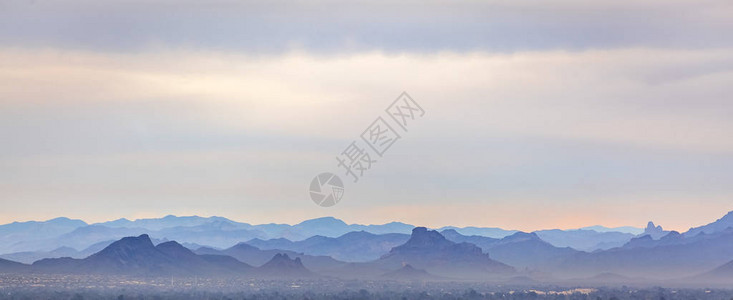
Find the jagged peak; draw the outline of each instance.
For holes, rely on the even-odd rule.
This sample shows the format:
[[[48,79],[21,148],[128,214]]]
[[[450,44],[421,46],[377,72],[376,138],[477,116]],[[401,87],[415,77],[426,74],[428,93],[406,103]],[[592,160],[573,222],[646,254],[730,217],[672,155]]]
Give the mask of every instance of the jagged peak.
[[[656,225],[651,221],[649,221],[646,228],[647,232],[649,230],[655,230],[659,231],[664,229],[660,226],[662,225]]]
[[[293,259],[289,258],[291,257],[286,253],[277,253],[266,264],[267,265],[271,266],[276,265],[284,265],[292,267],[303,267],[302,262],[300,257],[296,257]]]
[[[411,245],[430,245],[432,244],[448,242],[446,238],[438,232],[434,230],[429,230],[425,227],[415,227],[412,231],[410,239],[405,243]]]

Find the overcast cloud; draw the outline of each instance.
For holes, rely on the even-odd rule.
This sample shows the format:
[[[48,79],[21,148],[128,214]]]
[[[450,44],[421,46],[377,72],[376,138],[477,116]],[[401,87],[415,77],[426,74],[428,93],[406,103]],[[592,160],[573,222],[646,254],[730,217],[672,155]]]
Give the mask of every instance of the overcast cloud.
[[[177,214],[220,215],[247,222],[298,222],[307,218],[331,215],[353,222],[378,223],[396,220],[431,226],[450,225],[498,226],[517,229],[570,228],[597,224],[642,226],[650,218],[666,227],[681,230],[715,219],[731,209],[733,156],[731,83],[733,79],[732,6],[728,1],[642,1],[623,3],[612,1],[555,1],[551,4],[522,1],[420,1],[396,5],[385,2],[220,2],[205,5],[197,2],[0,1],[0,179],[1,221],[50,218],[62,215],[92,221]],[[348,183],[345,200],[329,210],[316,206],[307,198],[306,187],[312,176],[323,171],[338,171],[335,158],[404,89],[428,112],[358,184]]]

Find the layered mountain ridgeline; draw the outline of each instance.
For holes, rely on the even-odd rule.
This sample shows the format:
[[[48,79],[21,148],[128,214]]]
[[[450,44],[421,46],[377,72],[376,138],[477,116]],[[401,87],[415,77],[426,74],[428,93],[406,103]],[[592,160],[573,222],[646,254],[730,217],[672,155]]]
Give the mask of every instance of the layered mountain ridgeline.
[[[26,272],[30,270],[30,266],[20,263],[8,260],[2,259],[0,259],[0,273],[17,273]]]
[[[127,237],[115,242],[98,252],[83,259],[65,258],[43,259],[28,265],[5,260],[0,260],[0,273],[96,274],[142,276],[249,276],[263,278],[311,278],[321,276],[307,268],[304,262],[308,259],[312,265],[328,276],[339,276],[329,273],[335,270],[348,270],[346,263],[336,261],[329,257],[310,256],[296,253],[280,253],[275,250],[264,250],[242,243],[224,250],[201,248],[195,253],[173,240],[154,245],[149,236],[144,234],[136,237]],[[478,247],[468,243],[455,243],[447,240],[440,233],[421,227],[414,229],[408,241],[401,245],[393,248],[389,253],[380,259],[362,264],[367,268],[375,270],[374,277],[367,274],[354,274],[359,278],[408,279],[419,279],[423,280],[444,278],[473,279],[497,278],[515,273],[512,267],[493,260]],[[274,252],[272,256],[260,266],[255,267],[243,261],[263,261],[265,257]]]
[[[425,269],[437,275],[455,277],[459,278],[466,276],[479,278],[510,274],[515,272],[514,268],[500,262],[493,260],[476,245],[469,243],[456,243],[448,240],[436,231],[428,230],[423,227],[414,228],[410,239],[404,244],[394,248],[376,262],[383,265],[395,264],[401,266],[404,262],[418,268]]]
[[[588,229],[566,230],[553,229],[551,230],[543,230],[534,232],[541,239],[557,247],[570,247],[577,250],[591,252],[597,250],[604,250],[621,246],[635,236],[634,234],[625,232],[609,231],[602,232]]]
[[[627,276],[639,276],[649,278],[666,279],[700,273],[721,265],[733,259],[733,227],[722,231],[709,234],[703,233],[690,237],[672,231],[657,241],[646,235],[633,240],[622,247],[591,253],[580,252],[566,259],[553,270],[557,273],[578,275],[582,274],[589,275],[604,272],[611,272]]]
[[[99,252],[83,259],[62,258],[54,259],[44,259],[31,264],[31,271],[42,273],[99,274],[131,275],[138,276],[167,276],[171,275],[186,276],[206,276],[233,275],[242,274],[253,267],[230,257],[224,257],[201,255],[196,255],[190,250],[175,242],[166,242],[155,246],[146,234],[135,237],[127,237],[113,243]]]
[[[140,276],[144,277],[157,276],[201,276],[214,277],[225,276],[295,278],[313,278],[315,274],[302,265],[300,258],[290,259],[287,254],[278,253],[273,256],[261,266],[255,267],[229,256],[223,255],[197,254],[174,241],[166,242],[154,245],[148,235],[144,234],[136,237],[127,237],[113,243],[102,250],[84,259],[63,258],[43,259],[29,265],[0,259],[0,273],[76,274],[117,275]]]
[[[701,233],[709,234],[726,230],[733,227],[733,210],[721,218],[709,224],[703,226],[691,228],[683,234],[686,236],[695,236]]]
[[[133,221],[123,219],[90,225],[78,220],[60,218],[42,222],[18,222],[0,225],[0,254],[6,254],[22,252],[50,252],[62,247],[68,247],[76,250],[85,249],[97,243],[115,240],[128,236],[133,236],[145,233],[162,240],[175,240],[185,244],[193,244],[224,248],[240,242],[255,239],[266,239],[285,238],[295,241],[303,240],[317,235],[335,238],[351,232],[363,231],[377,235],[395,233],[408,234],[415,226],[398,222],[394,222],[378,225],[347,224],[341,220],[330,217],[308,220],[295,225],[281,224],[269,224],[253,225],[234,221],[220,217],[185,217],[168,216],[157,219],[141,219]]]
[[[462,279],[490,279],[503,278],[515,273],[515,269],[503,263],[493,260],[476,245],[468,243],[456,243],[448,240],[437,231],[429,230],[424,227],[415,227],[408,241],[401,245],[393,248],[388,253],[377,260],[364,263],[353,263],[329,271],[337,277],[349,277],[353,278],[366,277],[378,278],[396,271],[408,264],[418,269],[423,269],[431,274],[445,278]]]
[[[229,248],[221,250],[205,247],[198,248],[195,252],[202,255],[221,255],[233,257],[245,263],[255,266],[259,266],[263,265],[272,258],[280,254],[284,254],[301,261],[304,266],[309,269],[317,272],[334,268],[344,265],[346,263],[334,259],[328,256],[321,256],[307,255],[288,250],[274,249],[263,250],[245,243],[240,243]]]
[[[508,276],[543,281],[584,278],[592,278],[601,274],[610,274],[629,279],[644,278],[651,279],[684,278],[710,271],[733,260],[733,230],[730,213],[715,222],[684,233],[666,231],[651,223],[641,235],[630,239],[625,244],[611,249],[586,252],[567,247],[560,247],[544,240],[541,235],[549,231],[540,231],[532,233],[516,232],[500,238],[464,234],[458,229],[447,229],[440,232],[420,227],[413,229],[409,235],[399,233],[377,234],[364,231],[351,232],[335,237],[321,235],[298,241],[284,239],[248,239],[246,243],[234,242],[234,246],[217,248],[188,241],[184,243],[168,242],[168,238],[152,239],[147,235],[122,239],[113,243],[107,239],[115,235],[144,229],[96,225],[79,227],[62,236],[67,244],[80,245],[74,238],[84,239],[90,237],[106,240],[82,251],[66,248],[41,251],[7,254],[0,263],[0,272],[48,272],[146,274],[234,274],[256,274],[252,268],[262,266],[279,254],[286,254],[290,260],[296,260],[310,271],[331,277],[384,279],[384,275],[401,269],[407,264],[414,268],[442,278],[457,279],[504,279]],[[162,229],[156,233],[180,231],[176,235],[185,235],[188,230],[201,230],[191,236],[202,236],[213,233],[205,239],[232,241],[243,229],[221,218],[167,217],[162,219],[149,219],[139,224]],[[342,223],[337,219],[325,218],[302,225],[313,228]],[[566,236],[586,235],[581,231],[563,231]],[[132,246],[122,247],[142,237],[148,241]],[[112,226],[128,225],[137,221],[120,222]],[[161,227],[169,221],[179,227]],[[659,232],[666,233],[661,238],[653,238]],[[28,263],[35,262],[31,265],[11,262],[17,260]],[[26,226],[37,228],[42,225],[34,223]],[[332,257],[345,258],[351,264]],[[590,236],[601,236],[597,232]],[[52,256],[57,258],[41,260]]]
[[[341,220],[330,217],[308,220],[295,225],[279,224],[268,224],[254,225],[234,221],[220,217],[185,217],[167,216],[162,218],[131,220],[124,219],[88,225],[82,221],[60,218],[42,222],[28,222],[0,225],[0,257],[11,253],[26,252],[52,252],[65,246],[81,252],[95,244],[105,242],[109,243],[122,237],[139,235],[144,233],[161,240],[175,240],[185,245],[198,245],[221,248],[229,247],[243,241],[250,241],[264,249],[285,248],[298,252],[310,251],[318,255],[330,255],[348,261],[365,261],[376,258],[385,253],[395,245],[407,239],[414,225],[396,222],[377,225],[347,224]],[[539,237],[546,237],[548,242],[561,247],[568,246],[584,250],[595,245],[600,248],[618,244],[619,234],[605,234],[588,230],[581,234],[563,231],[545,234],[538,231]],[[339,251],[350,242],[345,240],[348,236],[337,241],[327,240],[320,241],[316,240],[290,246],[269,244],[274,239],[285,239],[296,242],[317,236],[325,238],[338,238],[350,233],[360,231],[393,240],[388,244],[375,248],[354,247],[349,250]],[[498,228],[470,227],[449,227],[440,228],[439,231],[453,229],[464,235],[476,235],[497,238],[503,238],[517,231]],[[81,257],[87,253],[68,256]],[[321,245],[311,245],[312,241]],[[357,237],[358,240],[367,237]],[[370,247],[376,244],[364,245]]]
[[[569,247],[562,248],[554,246],[544,241],[535,233],[530,233],[518,232],[501,239],[494,239],[476,236],[463,236],[454,231],[444,231],[443,234],[450,240],[457,242],[469,242],[480,246],[483,251],[489,253],[493,259],[497,260],[522,269],[548,269],[555,266],[567,258],[579,252]]]
[[[354,262],[364,262],[377,259],[393,248],[404,243],[409,239],[410,235],[397,233],[378,234],[374,234],[364,231],[358,231],[345,234],[336,238],[332,238],[319,235],[300,241],[291,241],[283,238],[267,240],[255,239],[246,242],[247,244],[255,246],[261,249],[276,249],[289,250],[316,255],[321,255],[330,256],[341,261]]]

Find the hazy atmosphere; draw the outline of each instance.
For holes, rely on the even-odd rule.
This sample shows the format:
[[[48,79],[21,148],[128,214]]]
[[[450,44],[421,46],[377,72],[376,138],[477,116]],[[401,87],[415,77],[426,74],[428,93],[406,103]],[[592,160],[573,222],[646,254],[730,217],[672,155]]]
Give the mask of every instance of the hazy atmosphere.
[[[35,299],[86,300],[208,299],[449,300],[632,300],[733,300],[733,29],[732,1],[491,0],[355,1],[247,0],[181,1],[0,0],[0,300]]]
[[[592,225],[643,227],[649,219],[678,231],[701,225],[731,209],[733,153],[731,83],[733,79],[733,5],[728,1],[637,1],[556,1],[545,3],[514,1],[335,2],[219,1],[206,5],[197,2],[75,1],[9,1],[0,2],[0,191],[3,206],[0,221],[43,220],[63,216],[97,222],[121,218],[160,217],[166,214],[220,216],[253,224],[274,222],[294,224],[310,218],[333,215],[352,223],[372,224],[400,221],[429,226],[498,226],[513,229],[575,228]],[[357,184],[347,180],[343,201],[329,209],[313,205],[306,192],[312,176],[328,169],[340,175],[335,157],[404,90],[427,112]]]

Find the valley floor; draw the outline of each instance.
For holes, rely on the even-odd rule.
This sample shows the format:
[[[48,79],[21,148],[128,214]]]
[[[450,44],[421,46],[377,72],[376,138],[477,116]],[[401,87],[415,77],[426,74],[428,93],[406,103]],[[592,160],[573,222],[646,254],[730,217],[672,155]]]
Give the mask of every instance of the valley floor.
[[[657,300],[690,299],[708,299],[733,300],[733,289],[679,289],[655,287],[631,287],[549,286],[516,286],[481,283],[451,282],[417,282],[326,280],[267,280],[236,278],[135,278],[123,276],[57,275],[0,275],[0,299],[203,299],[609,299],[653,299]]]

